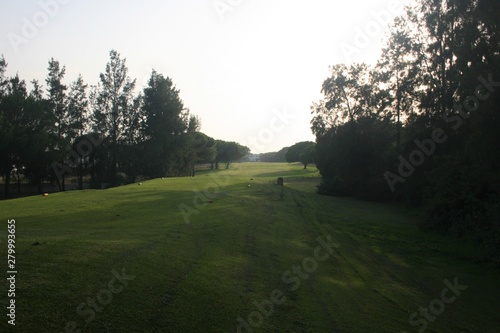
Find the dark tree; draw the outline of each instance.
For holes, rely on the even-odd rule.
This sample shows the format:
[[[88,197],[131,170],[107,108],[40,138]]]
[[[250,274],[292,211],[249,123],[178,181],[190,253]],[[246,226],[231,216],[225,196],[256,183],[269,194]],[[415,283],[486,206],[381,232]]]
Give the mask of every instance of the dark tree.
[[[179,90],[174,86],[173,82],[169,77],[165,77],[153,70],[148,86],[144,89],[143,106],[145,121],[145,136],[147,140],[146,146],[148,159],[152,165],[150,173],[152,177],[160,177],[176,175],[180,164],[182,163],[182,158],[179,158],[182,152],[182,147],[183,133],[188,130],[188,125],[183,117],[184,105],[179,95]]]
[[[331,75],[322,84],[323,99],[313,105],[312,129],[317,138],[316,164],[322,176],[321,194],[348,195],[377,199],[395,199],[422,206],[429,214],[422,227],[474,238],[484,245],[483,250],[487,257],[500,263],[500,191],[498,185],[500,165],[500,152],[497,148],[500,137],[500,96],[498,92],[500,84],[500,42],[498,24],[499,1],[486,0],[472,1],[418,0],[401,18],[397,18],[377,66],[371,71],[368,67],[337,65],[331,68]]]
[[[225,168],[228,169],[231,162],[235,162],[239,160],[245,156],[250,153],[250,149],[235,142],[229,142],[221,140],[216,141],[217,152],[215,162],[215,166],[217,170],[219,167],[219,163],[225,163]]]
[[[313,163],[314,159],[314,149],[315,143],[310,141],[303,141],[305,142],[300,142],[293,145],[289,148],[286,154],[286,161],[289,163],[296,162],[300,162],[304,165],[304,169],[306,169],[309,163]],[[304,152],[305,149],[309,149],[308,151]]]
[[[276,152],[272,152],[260,154],[259,157],[261,162],[286,162],[286,154],[288,151],[289,147],[285,147]]]
[[[54,149],[57,161],[59,161],[60,165],[64,165],[66,156],[67,148],[69,146],[71,138],[69,136],[68,129],[69,117],[66,102],[66,94],[67,86],[62,83],[66,71],[65,66],[60,67],[59,61],[50,58],[48,65],[48,74],[46,79],[47,87],[47,97],[49,102],[51,115],[53,120],[53,124],[49,130],[51,135],[55,136],[57,143]],[[65,191],[65,173],[61,173],[57,178],[60,190]]]
[[[299,156],[299,160],[304,166],[304,170],[307,168],[308,164],[314,163],[315,161],[315,157],[316,153],[315,149],[316,143],[305,148],[300,152]]]
[[[94,108],[93,113],[94,130],[102,135],[105,139],[103,143],[108,146],[109,160],[108,165],[109,169],[107,178],[112,185],[117,185],[117,173],[119,153],[119,145],[128,132],[126,125],[126,120],[130,110],[134,108],[135,103],[133,93],[136,81],[130,79],[126,65],[126,59],[122,59],[117,51],[113,50],[110,53],[110,60],[106,66],[105,72],[100,74],[100,83],[96,90],[93,104]]]

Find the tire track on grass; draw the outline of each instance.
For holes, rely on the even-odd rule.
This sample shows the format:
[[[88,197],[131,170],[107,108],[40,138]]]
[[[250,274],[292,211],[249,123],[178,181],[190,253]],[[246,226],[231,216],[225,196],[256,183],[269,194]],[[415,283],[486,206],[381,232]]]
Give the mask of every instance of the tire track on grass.
[[[306,242],[311,244],[311,250],[317,245],[316,238],[325,234],[321,227],[315,221],[311,221],[309,217],[308,211],[312,211],[314,213],[315,209],[302,193],[292,189],[291,194],[292,198],[295,203],[301,219],[303,221],[302,226],[309,236],[310,241]],[[307,288],[309,289],[310,293],[316,301],[317,305],[321,310],[325,319],[327,320],[329,329],[334,332],[338,332],[338,323],[327,302],[324,297],[325,293],[322,293],[315,288],[315,278],[313,276],[308,278]],[[319,266],[317,270],[321,270]],[[328,259],[331,260],[332,256]]]
[[[350,281],[349,275],[347,271],[353,272],[367,288],[375,293],[377,298],[382,298],[394,309],[405,312],[406,308],[395,299],[386,294],[381,287],[380,283],[366,275],[368,273],[359,269],[361,267],[368,268],[368,272],[373,270],[373,275],[383,279],[399,285],[404,284],[405,279],[392,270],[393,264],[385,257],[367,248],[350,234],[346,232],[341,228],[336,226],[330,219],[325,222],[325,217],[333,216],[327,213],[332,207],[320,205],[313,205],[300,193],[292,192],[292,197],[303,220],[305,228],[310,235],[324,234],[322,225],[329,225],[337,234],[336,239],[342,244],[342,248],[336,251],[336,257],[344,263],[342,266],[346,265],[343,270],[338,270],[339,273],[344,276],[343,280]],[[331,304],[325,300],[325,296],[317,291],[312,283],[310,289],[315,298],[321,306],[326,317],[329,321],[332,328],[336,328],[337,324],[331,310]],[[355,299],[365,300],[370,297],[365,291],[354,289],[351,291],[357,295]],[[311,221],[310,216],[315,216],[315,221]],[[308,214],[310,209],[314,214]]]
[[[407,307],[402,304],[395,298],[390,296],[385,290],[384,285],[394,284],[408,291],[410,290],[409,286],[416,287],[414,271],[410,271],[394,264],[387,256],[375,252],[357,239],[350,233],[335,225],[332,221],[326,220],[328,214],[324,212],[319,212],[316,214],[319,222],[324,224],[331,225],[333,229],[337,232],[342,239],[343,251],[338,251],[339,257],[348,265],[346,268],[353,272],[363,283],[367,288],[377,295],[376,298],[383,299],[395,310],[406,313]],[[365,299],[371,295],[361,292],[356,292],[361,299]],[[368,271],[360,271],[361,266]],[[344,273],[345,280],[349,277]],[[374,274],[367,275],[370,271]],[[372,278],[376,275],[376,279]]]

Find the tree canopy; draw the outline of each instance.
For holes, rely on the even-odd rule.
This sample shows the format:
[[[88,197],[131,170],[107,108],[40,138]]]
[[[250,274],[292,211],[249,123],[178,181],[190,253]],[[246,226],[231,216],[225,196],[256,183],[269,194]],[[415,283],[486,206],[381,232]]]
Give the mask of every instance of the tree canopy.
[[[53,58],[48,61],[47,88],[45,95],[42,86],[36,81],[32,81],[32,91],[28,92],[26,82],[17,76],[10,78],[5,77],[7,62],[0,56],[0,171],[6,183],[4,196],[9,197],[11,179],[15,178],[18,182],[22,176],[40,189],[43,181],[57,182],[61,190],[65,190],[65,180],[67,176],[77,177],[79,189],[83,188],[83,177],[89,177],[92,186],[99,188],[104,184],[111,186],[134,181],[140,176],[146,178],[180,176],[194,176],[195,164],[207,163],[218,166],[221,161],[226,167],[249,153],[249,149],[235,142],[216,140],[200,132],[201,120],[186,108],[172,79],[153,70],[147,85],[141,92],[136,92],[136,80],[129,77],[126,61],[116,50],[110,50],[109,60],[100,76],[98,85],[88,86],[80,74],[69,86],[64,83],[66,68]]]
[[[306,170],[308,164],[313,163],[315,159],[315,143],[310,141],[300,142],[295,144],[288,148],[287,152],[285,156],[288,163],[297,162],[301,162]]]
[[[473,236],[489,247],[489,257],[497,250],[496,258],[500,261],[500,247],[491,244],[500,244],[500,186],[500,154],[497,148],[500,138],[499,95],[500,51],[498,19],[493,17],[500,9],[499,1],[449,1],[419,0],[394,22],[378,63],[374,66],[363,64],[337,64],[330,67],[330,75],[321,85],[323,98],[312,105],[311,129],[316,136],[316,162],[322,176],[319,193],[335,195],[348,195],[380,200],[398,200],[425,207],[428,217],[420,226],[444,232]]]

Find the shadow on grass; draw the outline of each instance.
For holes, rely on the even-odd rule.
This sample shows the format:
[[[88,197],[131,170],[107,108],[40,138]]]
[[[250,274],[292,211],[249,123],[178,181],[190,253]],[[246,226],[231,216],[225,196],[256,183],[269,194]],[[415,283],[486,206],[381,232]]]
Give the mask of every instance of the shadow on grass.
[[[302,177],[315,176],[319,173],[315,169],[314,171],[305,169],[307,170],[293,170],[285,171],[273,172],[257,174],[253,177],[265,178],[266,177]]]

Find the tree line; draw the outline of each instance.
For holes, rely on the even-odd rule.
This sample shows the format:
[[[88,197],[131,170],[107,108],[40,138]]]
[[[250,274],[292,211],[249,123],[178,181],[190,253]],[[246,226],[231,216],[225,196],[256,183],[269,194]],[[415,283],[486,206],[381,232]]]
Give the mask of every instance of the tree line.
[[[289,147],[285,147],[276,152],[270,152],[259,154],[258,158],[260,162],[289,162],[287,163],[299,162],[303,164],[305,170],[309,164],[315,163],[315,143],[310,141],[302,141],[295,144]]]
[[[88,178],[92,187],[99,188],[104,182],[111,186],[133,182],[140,176],[147,178],[179,176],[194,176],[195,164],[207,163],[218,169],[221,162],[228,168],[230,162],[235,161],[249,153],[249,149],[237,143],[213,139],[200,131],[201,123],[199,118],[191,113],[180,98],[180,93],[171,79],[153,70],[147,86],[140,92],[136,94],[136,80],[129,77],[125,59],[117,51],[112,50],[104,71],[100,74],[98,84],[93,86],[86,84],[81,75],[68,86],[64,82],[66,68],[53,58],[49,60],[45,90],[37,80],[31,81],[32,90],[28,91],[26,82],[17,75],[6,78],[7,63],[2,55],[0,61],[0,170],[5,182],[5,198],[9,197],[11,181],[15,180],[20,187],[21,179],[27,180],[41,191],[44,180],[56,183],[63,192],[66,187],[66,180],[69,176],[78,178],[78,188],[82,189],[84,177]]]
[[[416,206],[425,207],[426,217],[421,227],[475,239],[483,246],[485,258],[500,261],[500,154],[498,147],[500,140],[500,47],[499,22],[500,2],[491,0],[418,0],[414,5],[407,7],[405,14],[394,21],[384,49],[376,65],[358,63],[350,65],[338,64],[331,66],[329,76],[322,84],[323,98],[312,105],[311,129],[316,136],[316,162],[322,176],[319,192],[324,194],[354,196],[367,199],[404,201]]]

